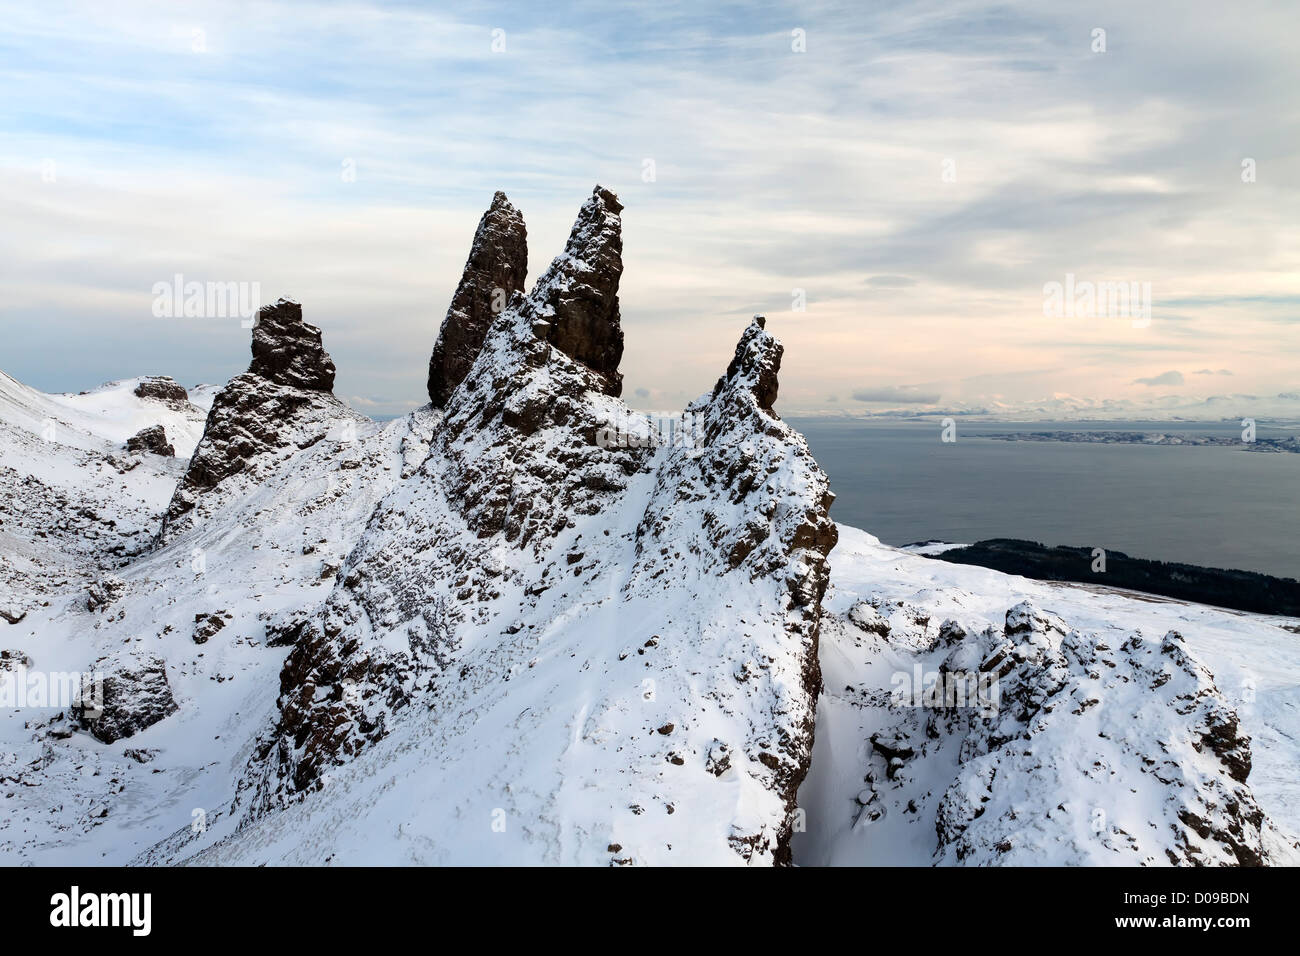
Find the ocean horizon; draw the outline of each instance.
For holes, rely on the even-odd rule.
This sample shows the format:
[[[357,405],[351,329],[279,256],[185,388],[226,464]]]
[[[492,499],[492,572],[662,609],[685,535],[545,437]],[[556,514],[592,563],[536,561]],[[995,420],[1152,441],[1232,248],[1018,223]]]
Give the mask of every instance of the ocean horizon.
[[[1240,438],[1241,427],[1235,422],[1078,421],[1054,422],[956,421],[956,441],[942,442],[940,421],[790,416],[787,421],[803,433],[837,497],[830,514],[835,521],[864,529],[887,544],[898,546],[930,540],[967,544],[992,538],[1020,538],[1052,545],[1099,547],[1142,558],[1300,578],[1300,454],[1249,453],[1240,447],[1009,441],[988,436],[1021,431],[1140,431],[1192,437]],[[1298,429],[1260,424],[1259,438],[1283,438],[1300,433]]]

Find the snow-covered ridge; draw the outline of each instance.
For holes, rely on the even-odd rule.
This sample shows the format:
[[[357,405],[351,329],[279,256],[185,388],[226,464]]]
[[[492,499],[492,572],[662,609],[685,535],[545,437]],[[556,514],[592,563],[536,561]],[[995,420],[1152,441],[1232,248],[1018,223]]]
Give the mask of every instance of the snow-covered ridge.
[[[598,436],[635,414],[608,394],[616,381],[605,364],[614,333],[566,326],[578,316],[617,323],[617,202],[599,188],[579,216],[568,245],[527,298],[518,295],[498,318],[435,428],[427,459],[376,510],[320,613],[295,624],[295,644],[282,673],[279,723],[258,745],[231,818],[237,834],[205,858],[237,859],[281,827],[280,816],[310,816],[376,777],[395,774],[431,799],[402,813],[402,832],[439,832],[490,801],[514,838],[500,839],[488,816],[442,848],[446,859],[548,862],[731,862],[787,859],[796,792],[810,755],[818,605],[825,586],[825,554],[834,542],[826,480],[797,436],[761,404],[755,369],[774,380],[781,348],[756,322],[747,330],[732,367],[694,411],[707,426],[690,452],[656,444],[607,445]],[[307,860],[316,849],[278,844],[275,852]],[[416,739],[422,760],[402,753]]]
[[[51,593],[87,582],[147,548],[157,528],[157,522],[184,464],[181,460],[131,448],[133,437],[160,429],[175,452],[187,456],[201,436],[205,410],[187,399],[148,397],[158,383],[170,383],[171,395],[185,392],[168,379],[131,379],[110,383],[80,394],[47,394],[27,386],[0,371],[0,565],[0,611],[12,618],[47,600]]]
[[[808,831],[795,837],[795,859],[806,864],[1234,865],[1300,863],[1300,790],[1293,771],[1300,758],[1295,732],[1300,715],[1300,622],[1089,586],[1034,581],[976,567],[949,564],[882,545],[864,532],[842,526],[823,620],[821,654],[826,690],[819,704],[814,768],[799,797],[809,817]],[[977,706],[952,708],[913,698],[948,674],[998,675],[995,715],[987,720]]]
[[[165,401],[136,394],[146,378],[134,378],[111,382],[81,393],[48,394],[28,387],[0,370],[0,423],[39,436],[49,433],[55,442],[84,450],[109,451],[124,445],[130,437],[151,426],[162,425],[180,457],[189,457],[202,435],[205,412],[212,399],[207,385],[191,391],[186,401]]]

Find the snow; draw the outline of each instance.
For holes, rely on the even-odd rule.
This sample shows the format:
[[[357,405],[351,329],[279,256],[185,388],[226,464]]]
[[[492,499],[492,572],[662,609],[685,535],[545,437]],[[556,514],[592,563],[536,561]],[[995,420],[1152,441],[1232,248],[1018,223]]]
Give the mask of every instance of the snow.
[[[148,426],[161,424],[178,457],[189,458],[202,435],[206,410],[211,403],[212,391],[207,386],[197,396],[192,391],[190,402],[174,404],[136,396],[133,391],[142,379],[135,378],[111,382],[79,394],[49,394],[36,391],[0,371],[0,421],[38,435],[53,421],[59,443],[86,450],[100,450],[107,446],[123,446],[126,440]]]
[[[1279,831],[1266,836],[1280,863],[1298,862],[1294,844],[1300,831],[1300,785],[1294,769],[1300,762],[1300,635],[1297,620],[1231,611],[1096,586],[1035,581],[977,567],[949,564],[883,545],[866,532],[842,526],[840,542],[832,556],[832,586],[826,597],[820,651],[825,688],[820,700],[812,770],[799,795],[808,816],[808,832],[795,835],[795,861],[807,865],[926,865],[956,862],[939,854],[936,824],[940,796],[960,777],[958,747],[936,746],[897,789],[885,817],[873,822],[856,801],[871,765],[871,734],[896,725],[900,709],[890,706],[891,680],[923,661],[927,671],[938,668],[922,634],[934,635],[940,622],[954,618],[972,634],[989,626],[1001,630],[1009,610],[1026,600],[1116,648],[1133,631],[1156,643],[1171,629],[1183,634],[1189,655],[1203,663],[1253,739],[1250,784],[1257,802]],[[1033,849],[1032,857],[1013,862],[1114,865],[1131,862],[1093,837],[1091,813],[1098,807],[1145,822],[1162,819],[1161,794],[1146,791],[1136,807],[1109,806],[1143,779],[1137,774],[1094,790],[1082,773],[1053,777],[1040,769],[1019,781],[1013,797],[1023,818],[1050,814],[1062,800],[1075,805]],[[1146,710],[1153,695],[1135,685],[1132,693],[1113,686],[1093,710],[1122,728],[1115,736],[1157,734],[1156,724],[1169,717]],[[850,612],[864,599],[883,608],[894,607],[892,637],[887,641],[849,621]],[[1063,727],[1037,755],[1045,759],[1081,749],[1091,757],[1096,734]],[[929,620],[922,626],[908,616],[916,608]],[[918,810],[906,812],[907,800],[914,801]]]
[[[824,481],[797,434],[730,431],[726,414],[714,416],[716,459],[755,468],[753,497],[727,498],[709,484],[710,456],[656,445],[588,461],[579,472],[547,471],[571,452],[575,431],[552,423],[499,454],[485,431],[448,432],[447,420],[429,407],[384,425],[359,419],[354,441],[329,436],[268,463],[256,482],[236,483],[170,542],[147,548],[186,461],[144,456],[131,468],[120,443],[144,426],[162,422],[181,456],[194,447],[213,389],[191,390],[192,411],[134,397],[132,379],[76,396],[48,396],[0,375],[0,445],[6,498],[0,604],[20,604],[27,616],[0,626],[0,648],[21,651],[39,672],[80,671],[107,654],[144,652],[162,658],[179,710],[128,739],[103,745],[57,711],[0,711],[0,862],[270,864],[738,864],[772,861],[777,833],[790,815],[779,785],[798,748],[780,749],[810,713],[801,661],[812,639],[793,630],[785,574],[808,574],[806,553],[779,549]],[[866,532],[840,525],[825,595],[811,770],[798,792],[793,861],[800,864],[1168,863],[1170,796],[1185,802],[1235,786],[1167,704],[1184,691],[1205,708],[1230,703],[1254,745],[1248,789],[1269,822],[1263,837],[1275,863],[1295,863],[1300,800],[1300,621],[1217,609],[1094,586],[1033,581],[884,546]],[[344,663],[374,662],[339,693],[354,718],[379,713],[384,731],[321,772],[320,787],[253,812],[259,783],[281,780],[261,749],[279,726],[283,667],[297,650],[267,644],[280,626],[293,621],[346,622],[358,649]],[[1019,756],[966,723],[944,724],[928,739],[915,709],[890,706],[899,673],[978,666],[985,628],[1001,634],[1011,609],[1018,652],[1059,670],[1069,693],[1100,698],[1076,718],[1067,707],[1046,715]],[[586,426],[620,425],[625,410],[553,354],[542,366],[504,365],[523,378],[507,409],[521,414],[560,391]],[[470,514],[455,506],[448,484],[472,472],[512,469],[504,515],[521,505],[528,544],[478,532],[496,505],[488,494]],[[454,644],[441,645],[423,613],[438,598],[463,607]],[[1176,629],[1190,662],[1156,693],[1137,681],[1185,652],[1164,649]],[[766,514],[780,533],[728,567],[754,514]],[[1161,786],[1136,757],[1169,742],[1176,785]],[[121,596],[96,611],[86,606],[86,587],[110,573],[123,581]],[[522,326],[492,341],[473,379],[490,381]],[[59,494],[98,516],[58,530]],[[220,614],[226,625],[202,645],[192,640],[196,614]],[[958,621],[968,639],[939,644],[941,622]],[[1115,773],[1098,783],[1086,773],[1098,754]],[[393,710],[375,690],[396,687],[407,701]],[[411,626],[434,643],[423,656],[412,651]],[[886,753],[914,749],[890,778]],[[1093,827],[1095,808],[1106,810],[1108,844]],[[940,820],[961,818],[963,828],[940,840]],[[120,561],[104,555],[105,540],[125,543]],[[58,421],[54,442],[40,436],[48,418]],[[396,678],[379,666],[407,656]],[[1089,660],[1114,661],[1091,679]],[[978,805],[988,809],[972,823],[960,816]]]

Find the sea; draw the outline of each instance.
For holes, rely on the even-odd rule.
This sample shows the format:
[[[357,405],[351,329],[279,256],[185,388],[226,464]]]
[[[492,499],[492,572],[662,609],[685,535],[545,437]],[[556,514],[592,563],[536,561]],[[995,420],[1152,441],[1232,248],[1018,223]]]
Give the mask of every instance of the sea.
[[[887,544],[902,545],[931,540],[966,543],[998,537],[1121,551],[1132,556],[1208,567],[1241,569],[1300,579],[1300,454],[1247,452],[1239,447],[1140,445],[996,440],[988,435],[1035,431],[1139,431],[1173,435],[1242,437],[1237,422],[971,422],[955,419],[955,440],[944,443],[940,419],[906,420],[789,417],[787,421],[803,433],[838,497],[830,511],[834,520],[866,530]],[[1282,438],[1298,431],[1259,424],[1257,437]]]

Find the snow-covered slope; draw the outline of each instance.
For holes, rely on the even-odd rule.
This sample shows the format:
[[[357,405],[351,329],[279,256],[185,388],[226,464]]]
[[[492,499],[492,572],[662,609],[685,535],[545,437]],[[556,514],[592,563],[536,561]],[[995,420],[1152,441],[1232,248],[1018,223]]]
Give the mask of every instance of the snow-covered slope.
[[[118,723],[118,710],[127,711],[135,730],[127,739],[113,739],[101,721],[82,721],[67,706],[0,709],[0,766],[6,810],[0,817],[0,853],[7,862],[124,863],[179,827],[218,818],[248,757],[251,740],[271,721],[285,649],[269,646],[266,625],[281,614],[291,617],[319,603],[377,503],[428,445],[430,413],[426,410],[383,425],[346,413],[354,427],[326,436],[335,419],[323,416],[319,438],[279,462],[271,451],[256,483],[233,479],[212,522],[189,521],[183,542],[151,548],[169,502],[188,469],[187,462],[145,454],[125,475],[97,463],[94,453],[75,451],[13,429],[0,434],[24,443],[15,462],[19,501],[29,512],[33,508],[32,474],[55,471],[81,499],[90,497],[141,553],[105,571],[98,542],[81,549],[64,539],[51,549],[63,563],[30,586],[42,601],[28,601],[27,616],[12,626],[0,621],[0,646],[36,680],[51,674],[100,672],[110,681],[121,674],[124,694],[106,718]],[[40,528],[25,522],[12,533],[25,549],[44,542]],[[165,676],[156,690],[148,680],[151,665]],[[12,552],[6,547],[4,567],[8,574]]]
[[[567,247],[526,299],[519,295],[497,319],[464,381],[454,390],[423,465],[379,506],[323,608],[299,630],[281,679],[280,719],[256,751],[229,826],[243,825],[232,840],[219,827],[186,851],[212,844],[205,860],[377,861],[412,852],[406,843],[422,833],[431,859],[462,862],[732,862],[785,859],[795,794],[811,753],[817,611],[833,529],[826,517],[827,483],[800,438],[770,412],[781,347],[756,323],[747,330],[728,373],[690,413],[699,422],[690,450],[658,444],[645,421],[610,396],[609,343],[622,337],[593,329],[593,320],[616,325],[620,206],[599,188],[580,214]],[[378,800],[375,785],[426,797],[386,811],[397,830],[375,834],[355,807]],[[286,817],[319,831],[309,842],[287,833]],[[637,442],[603,441],[636,428]],[[606,368],[598,372],[553,341]]]
[[[1229,864],[1259,862],[1294,865],[1300,858],[1300,788],[1294,770],[1300,763],[1300,623],[1093,586],[1039,582],[976,567],[950,564],[883,545],[867,533],[842,526],[823,620],[821,656],[826,690],[819,702],[813,769],[799,796],[809,827],[795,838],[795,860],[805,864]],[[999,674],[993,720],[984,720],[978,705],[956,710],[913,698],[943,673]]]
[[[166,379],[131,380],[80,396],[47,396],[0,377],[2,598],[20,606],[0,616],[0,679],[87,671],[104,676],[101,705],[0,707],[0,862],[93,863],[1002,864],[1038,863],[1193,864],[1294,863],[1299,830],[1300,623],[1090,587],[1035,582],[900,551],[830,521],[831,490],[804,442],[774,411],[782,348],[759,316],[745,328],[720,380],[667,430],[620,402],[622,228],[619,200],[599,186],[581,209],[566,247],[525,296],[523,217],[499,194],[484,217],[430,366],[439,403],[382,425],[355,413],[332,394],[334,365],[298,303],[281,301],[259,313],[248,371],[182,399]],[[923,687],[934,672],[971,678],[983,711],[894,698],[909,680]],[[123,442],[159,424],[182,458],[127,452]]]
[[[81,393],[48,394],[31,388],[0,371],[0,424],[41,436],[49,433],[52,441],[86,450],[119,450],[131,436],[150,426],[162,425],[178,456],[189,458],[202,435],[205,416],[212,397],[209,385],[186,391],[165,377],[143,377],[111,382]],[[171,384],[168,392],[177,398],[161,398],[148,394],[159,382]]]
[[[79,395],[41,393],[0,372],[0,562],[0,610],[13,617],[46,600],[53,591],[80,586],[145,549],[156,532],[159,519],[184,465],[182,460],[127,448],[127,441],[145,429],[161,427],[177,454],[188,455],[203,430],[204,409],[184,399],[141,396],[138,392],[154,392],[161,382],[177,397],[185,392],[168,379],[132,379],[108,384]]]

